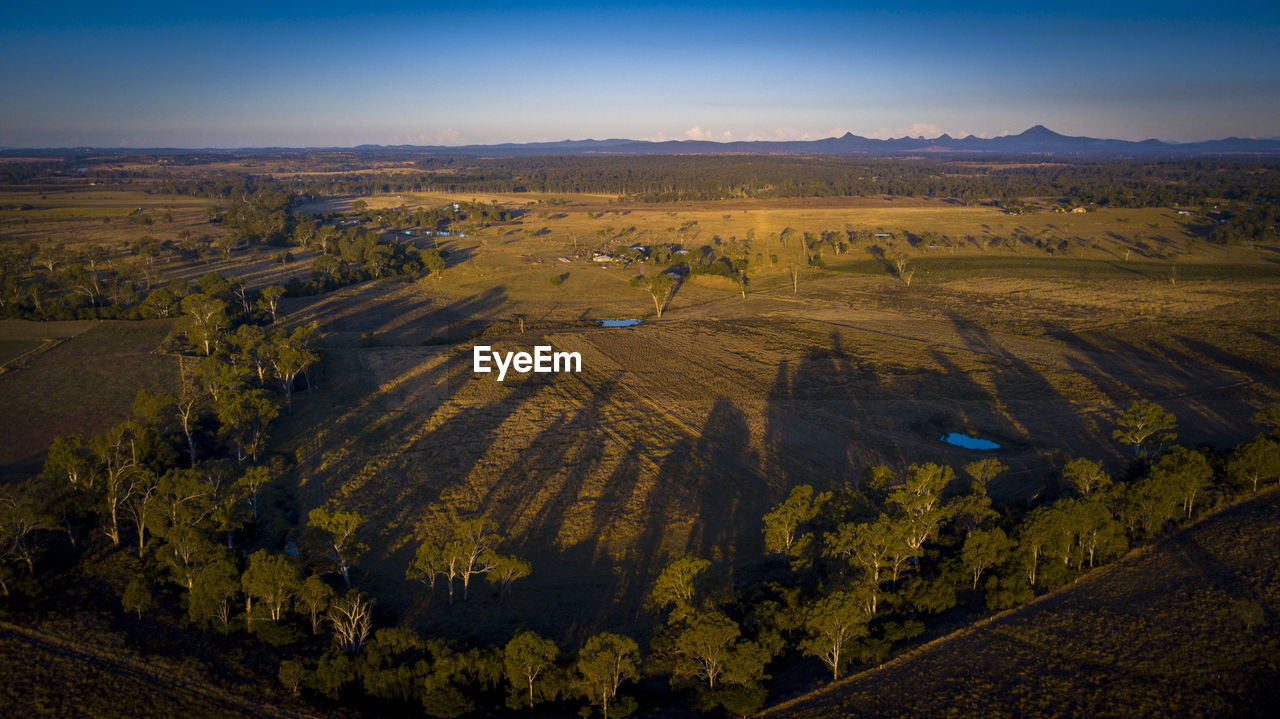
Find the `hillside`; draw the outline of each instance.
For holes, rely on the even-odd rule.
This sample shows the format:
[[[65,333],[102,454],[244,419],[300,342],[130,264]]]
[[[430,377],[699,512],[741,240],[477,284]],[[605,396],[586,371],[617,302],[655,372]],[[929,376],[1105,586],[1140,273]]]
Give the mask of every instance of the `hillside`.
[[[990,717],[1275,716],[1280,706],[1280,529],[1274,520],[1280,510],[1280,493],[1274,490],[1207,518],[1031,604],[942,639],[901,658],[765,712],[770,717],[893,716],[981,716]]]

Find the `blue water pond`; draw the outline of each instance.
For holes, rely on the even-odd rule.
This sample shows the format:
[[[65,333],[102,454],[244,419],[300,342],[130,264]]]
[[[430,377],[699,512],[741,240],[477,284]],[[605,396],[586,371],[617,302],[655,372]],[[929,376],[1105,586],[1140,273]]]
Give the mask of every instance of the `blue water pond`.
[[[628,319],[612,320],[598,320],[602,327],[624,327],[633,326],[641,323],[641,320],[633,318]]]
[[[980,450],[992,450],[999,449],[1000,445],[993,441],[960,433],[953,432],[939,436],[943,441],[949,444],[969,449]]]

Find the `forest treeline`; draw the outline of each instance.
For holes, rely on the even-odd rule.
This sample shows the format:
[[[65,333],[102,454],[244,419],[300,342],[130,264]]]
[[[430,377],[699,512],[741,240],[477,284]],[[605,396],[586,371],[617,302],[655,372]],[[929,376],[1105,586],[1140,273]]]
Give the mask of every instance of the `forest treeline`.
[[[1280,164],[1273,160],[1049,161],[1035,163],[982,160],[904,160],[848,158],[755,156],[671,156],[625,157],[545,157],[505,159],[426,158],[415,163],[423,172],[354,173],[274,179],[292,191],[311,196],[437,191],[486,192],[597,193],[643,202],[701,201],[746,198],[897,196],[950,198],[971,203],[1029,197],[1054,199],[1071,206],[1093,205],[1115,207],[1194,206],[1224,200],[1245,202],[1274,201],[1280,196]],[[222,197],[243,180],[231,175],[223,178],[160,181],[156,191]]]
[[[1274,203],[1280,196],[1280,163],[1272,159],[1077,160],[1010,158],[897,159],[750,155],[718,156],[680,155],[576,157],[477,158],[443,155],[404,160],[416,170],[354,171],[363,167],[356,161],[335,164],[303,155],[292,155],[287,159],[299,168],[297,175],[256,175],[250,172],[193,173],[183,169],[182,157],[166,158],[166,165],[128,169],[106,167],[85,159],[86,168],[73,168],[74,161],[0,163],[0,183],[11,184],[73,179],[148,185],[156,192],[229,199],[271,186],[307,197],[418,192],[595,193],[644,202],[702,201],[747,198],[898,196],[947,198],[972,203],[1039,197],[1071,206],[1132,207],[1178,206],[1193,207],[1217,202]],[[322,162],[326,174],[303,175],[314,162]],[[158,163],[159,158],[136,158],[143,163]]]
[[[236,307],[210,297],[209,308],[186,302],[181,391],[174,396],[140,393],[132,417],[100,436],[56,440],[40,477],[0,492],[0,593],[34,612],[58,588],[51,575],[97,582],[120,599],[116,609],[170,632],[206,632],[270,647],[283,690],[320,704],[453,717],[500,707],[593,708],[604,716],[624,716],[645,703],[685,700],[697,711],[747,715],[765,704],[772,674],[798,662],[821,668],[832,679],[885,660],[901,644],[921,635],[933,619],[959,605],[999,610],[1017,606],[1123,554],[1132,545],[1153,540],[1238,495],[1252,493],[1280,478],[1280,406],[1256,414],[1263,433],[1225,453],[1176,445],[1176,418],[1156,403],[1137,401],[1117,418],[1114,437],[1133,458],[1124,476],[1111,476],[1100,463],[1079,456],[1059,462],[1057,488],[1029,503],[996,503],[986,487],[1006,469],[993,457],[955,469],[923,461],[900,470],[871,466],[854,486],[824,490],[802,483],[761,519],[771,580],[739,585],[730,568],[693,555],[675,558],[653,579],[646,604],[657,628],[646,638],[603,631],[571,647],[526,630],[499,646],[474,646],[420,634],[376,606],[381,587],[362,580],[364,517],[334,500],[301,516],[277,480],[292,469],[293,459],[265,451],[269,427],[319,360],[309,330],[273,331],[240,312],[237,327],[202,319]],[[537,571],[490,517],[462,517],[420,542],[403,575],[449,603],[468,601],[475,580],[491,582],[501,602],[522,601],[513,584]],[[115,583],[94,571],[99,564],[117,567]]]

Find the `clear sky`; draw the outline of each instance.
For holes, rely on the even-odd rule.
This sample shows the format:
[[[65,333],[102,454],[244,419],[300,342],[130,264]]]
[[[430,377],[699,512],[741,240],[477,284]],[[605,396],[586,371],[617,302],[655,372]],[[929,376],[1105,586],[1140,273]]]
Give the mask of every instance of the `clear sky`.
[[[52,2],[12,3],[0,16],[0,146],[55,147],[79,145],[144,147],[345,146],[365,143],[460,144],[596,138],[812,139],[850,132],[867,136],[1000,135],[1040,123],[1065,134],[1184,141],[1234,136],[1280,137],[1280,3],[1117,2],[1029,3],[914,3],[901,9],[861,3],[649,3],[571,2],[458,4],[349,2],[269,3]]]

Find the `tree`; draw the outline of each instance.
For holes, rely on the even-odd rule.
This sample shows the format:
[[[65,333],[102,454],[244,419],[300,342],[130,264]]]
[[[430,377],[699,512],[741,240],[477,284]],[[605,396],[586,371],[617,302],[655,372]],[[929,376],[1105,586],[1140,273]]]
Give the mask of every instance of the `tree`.
[[[94,450],[99,466],[103,468],[103,494],[106,504],[107,524],[104,530],[114,546],[120,546],[119,512],[138,487],[138,480],[142,475],[142,470],[139,466],[138,428],[135,423],[127,421],[110,430],[107,435],[94,439]]]
[[[893,263],[895,271],[895,276],[903,282],[905,286],[909,287],[914,275],[915,270],[909,267],[909,258],[904,255],[898,255],[893,259]]]
[[[278,416],[278,406],[263,389],[225,392],[214,406],[220,424],[219,433],[223,439],[235,447],[237,460],[243,461],[247,456],[255,461],[266,439],[266,431],[270,422]]]
[[[272,285],[262,289],[260,293],[260,300],[264,308],[268,311],[271,316],[272,325],[276,323],[279,305],[280,300],[286,292],[285,287],[278,285]]]
[[[554,667],[559,650],[555,642],[543,638],[531,631],[524,631],[515,635],[506,645],[503,650],[503,662],[507,678],[515,691],[522,691],[527,686],[528,706],[532,708],[538,695],[535,691],[535,683],[548,669]],[[554,694],[545,698],[554,698]]]
[[[990,530],[976,530],[970,533],[963,546],[961,555],[963,564],[973,577],[973,588],[976,589],[983,572],[1003,561],[1012,544],[1003,530],[998,527]]]
[[[590,701],[601,708],[604,719],[608,719],[610,706],[615,700],[622,682],[636,679],[638,675],[638,646],[635,641],[625,636],[605,632],[590,637],[580,652],[575,666],[582,694]]]
[[[932,511],[939,501],[943,490],[954,478],[954,471],[948,466],[943,466],[932,463],[912,464],[908,469],[902,484],[888,495],[889,502],[898,505],[904,514],[913,517],[923,517]]]
[[[188,447],[188,458],[190,466],[194,466],[196,462],[196,450],[194,435],[204,401],[202,393],[198,391],[198,386],[192,370],[180,355],[179,365],[181,384],[181,390],[175,402],[175,408],[180,425]]]
[[[309,613],[313,634],[318,634],[321,616],[332,603],[335,593],[318,575],[310,575],[300,586],[297,593],[297,600]]]
[[[532,570],[530,563],[520,558],[513,556],[493,554],[486,562],[494,568],[486,577],[489,581],[497,584],[499,588],[500,599],[509,595],[512,583],[531,574]]]
[[[197,292],[183,299],[181,304],[185,317],[184,324],[189,343],[203,350],[206,356],[212,355],[214,345],[221,334],[230,325],[226,312],[226,304],[222,300]]]
[[[293,695],[298,695],[299,687],[305,676],[305,670],[301,662],[296,660],[289,659],[281,662],[278,672],[278,677],[282,685],[290,690]]]
[[[1091,493],[1105,489],[1111,485],[1111,479],[1099,463],[1083,458],[1076,458],[1068,462],[1063,469],[1063,477],[1082,497],[1088,497]]]
[[[336,565],[336,570],[342,577],[347,588],[351,586],[349,572],[352,562],[367,550],[367,546],[354,541],[353,536],[365,519],[359,513],[333,510],[321,507],[311,511],[308,516],[308,524],[326,535],[328,559]]]
[[[996,477],[1009,468],[996,458],[987,458],[972,462],[964,466],[964,471],[973,479],[972,490],[975,494],[980,493],[985,494],[989,483]]]
[[[660,319],[665,309],[674,284],[674,278],[667,272],[661,272],[651,275],[638,277],[633,281],[633,285],[645,290],[653,300],[658,318]]]
[[[1265,408],[1255,413],[1251,418],[1251,422],[1269,428],[1273,434],[1280,430],[1280,404],[1276,404]]]
[[[415,557],[406,571],[406,578],[426,583],[433,593],[436,579],[441,576],[447,576],[450,583],[450,603],[452,603],[452,580],[455,576],[450,558],[446,558],[443,547],[438,543],[431,540],[427,540],[420,544],[415,553]]]
[[[1132,446],[1135,457],[1140,455],[1147,440],[1158,433],[1161,446],[1177,438],[1170,430],[1176,429],[1176,418],[1156,403],[1148,401],[1135,401],[1117,420],[1117,429],[1113,431],[1113,437],[1117,440]]]
[[[137,488],[128,502],[124,506],[125,513],[133,522],[138,538],[138,554],[140,558],[144,555],[146,534],[146,528],[153,520],[153,516],[157,510],[156,503],[159,480],[151,471],[141,467],[138,472]]]
[[[420,256],[424,267],[429,273],[437,276],[441,276],[447,265],[445,260],[439,251],[434,248],[429,248],[421,251]]]
[[[669,564],[660,574],[651,593],[651,600],[660,610],[673,606],[673,618],[679,619],[693,609],[692,602],[695,592],[695,581],[711,565],[709,561],[695,557],[682,557]]]
[[[827,556],[844,560],[864,569],[870,591],[870,611],[873,615],[877,611],[881,571],[892,566],[888,558],[903,544],[900,530],[889,517],[882,514],[873,522],[843,523],[825,537]]]
[[[1074,533],[1081,553],[1080,563],[1093,567],[1096,560],[1104,560],[1118,555],[1124,551],[1127,546],[1123,528],[1115,519],[1110,510],[1100,502],[1090,499],[1066,502],[1062,506],[1067,515],[1067,522]]]
[[[1230,455],[1227,462],[1227,475],[1235,483],[1239,485],[1251,484],[1252,491],[1256,492],[1259,482],[1280,477],[1280,443],[1266,437],[1259,437],[1245,444],[1238,446]]]
[[[7,488],[0,492],[0,564],[13,559],[24,563],[29,573],[33,575],[38,533],[49,529],[52,525],[52,520],[36,500],[31,490],[19,488],[16,492]]]
[[[927,463],[911,465],[902,485],[889,494],[888,500],[900,508],[902,515],[901,525],[907,546],[916,557],[924,543],[933,536],[946,513],[939,507],[942,490],[954,479],[954,472],[950,467]]]
[[[265,550],[259,550],[249,557],[249,566],[240,580],[246,597],[246,622],[253,621],[253,598],[262,601],[266,607],[265,615],[273,622],[278,622],[297,591],[299,584],[298,571],[285,556],[269,553]]]
[[[807,613],[804,626],[808,636],[801,646],[805,654],[820,658],[832,671],[833,681],[838,680],[840,670],[847,659],[844,649],[848,642],[868,634],[868,615],[865,610],[865,602],[855,595],[844,591],[837,591],[820,601]]]
[[[188,614],[192,622],[197,624],[216,620],[220,625],[225,634],[230,628],[232,602],[241,589],[240,576],[232,563],[225,559],[218,559],[206,565],[197,572],[189,596]]]
[[[1036,584],[1040,561],[1043,556],[1065,556],[1069,550],[1072,535],[1069,523],[1064,513],[1058,508],[1041,506],[1032,511],[1022,523],[1018,546],[1027,576],[1028,582],[1033,588]]]
[[[233,333],[227,334],[227,352],[235,363],[253,371],[261,384],[267,381],[267,371],[272,348],[267,340],[266,332],[259,326],[252,324],[243,324]]]
[[[258,512],[259,496],[262,488],[269,484],[272,478],[272,472],[267,466],[250,466],[236,482],[236,486],[243,490],[251,511],[252,517],[256,522],[258,518]]]
[[[122,605],[125,610],[135,612],[140,620],[143,612],[152,606],[152,596],[143,579],[135,576],[127,585],[122,596]]]
[[[1188,519],[1192,515],[1195,499],[1199,492],[1208,487],[1214,473],[1206,457],[1201,453],[1181,447],[1174,447],[1157,462],[1152,471],[1152,478],[1165,486],[1179,498]]]
[[[672,682],[683,680],[704,684],[707,691],[714,692],[718,684],[743,686],[757,684],[763,677],[763,668],[768,658],[763,650],[753,642],[741,640],[739,626],[720,612],[697,612],[690,615],[676,632],[669,650],[673,657]]]
[[[992,500],[982,489],[975,484],[971,493],[956,496],[945,504],[943,510],[944,516],[949,519],[953,528],[959,533],[966,536],[971,532],[989,522],[999,518],[1000,514],[992,508]]]
[[[482,518],[464,521],[455,529],[454,538],[446,547],[446,553],[454,556],[464,585],[464,602],[469,598],[469,581],[473,576],[490,572],[495,568],[487,560],[494,556],[491,548],[502,539],[496,532],[496,525],[490,520]],[[452,598],[452,580],[450,580],[450,595]]]
[[[191,592],[194,588],[196,578],[202,567],[218,558],[220,548],[211,542],[202,530],[188,524],[177,524],[165,530],[163,547],[159,552],[159,561],[171,571],[173,580]]]
[[[72,485],[81,485],[92,487],[97,475],[96,468],[91,458],[91,445],[79,436],[55,437],[48,451],[41,475],[50,478],[63,478]]]
[[[831,497],[830,493],[825,493],[815,496],[813,487],[809,485],[798,485],[792,489],[787,499],[779,506],[764,516],[764,538],[766,550],[772,553],[782,554],[792,560],[802,555],[812,540],[812,534],[801,534],[801,528],[816,516],[823,502]]]
[[[779,239],[782,246],[782,252],[788,272],[793,284],[793,295],[798,293],[798,279],[802,268],[809,264],[808,252],[803,235],[799,232],[791,228],[786,228],[781,234]]]
[[[286,397],[287,404],[291,407],[292,387],[298,375],[304,373],[309,367],[317,362],[319,358],[310,348],[315,339],[315,332],[309,328],[299,327],[287,336],[282,332],[273,337],[272,344],[269,354],[275,376],[280,383],[282,390]]]
[[[1109,501],[1113,506],[1116,514],[1132,534],[1144,533],[1149,537],[1162,530],[1164,523],[1178,515],[1180,499],[1177,495],[1176,488],[1169,483],[1161,481],[1161,477],[1151,474],[1135,482],[1119,484],[1109,495]]]
[[[350,590],[347,594],[333,601],[329,606],[328,617],[334,628],[336,641],[343,650],[349,653],[357,652],[367,639],[372,628],[372,605],[360,592]]]

